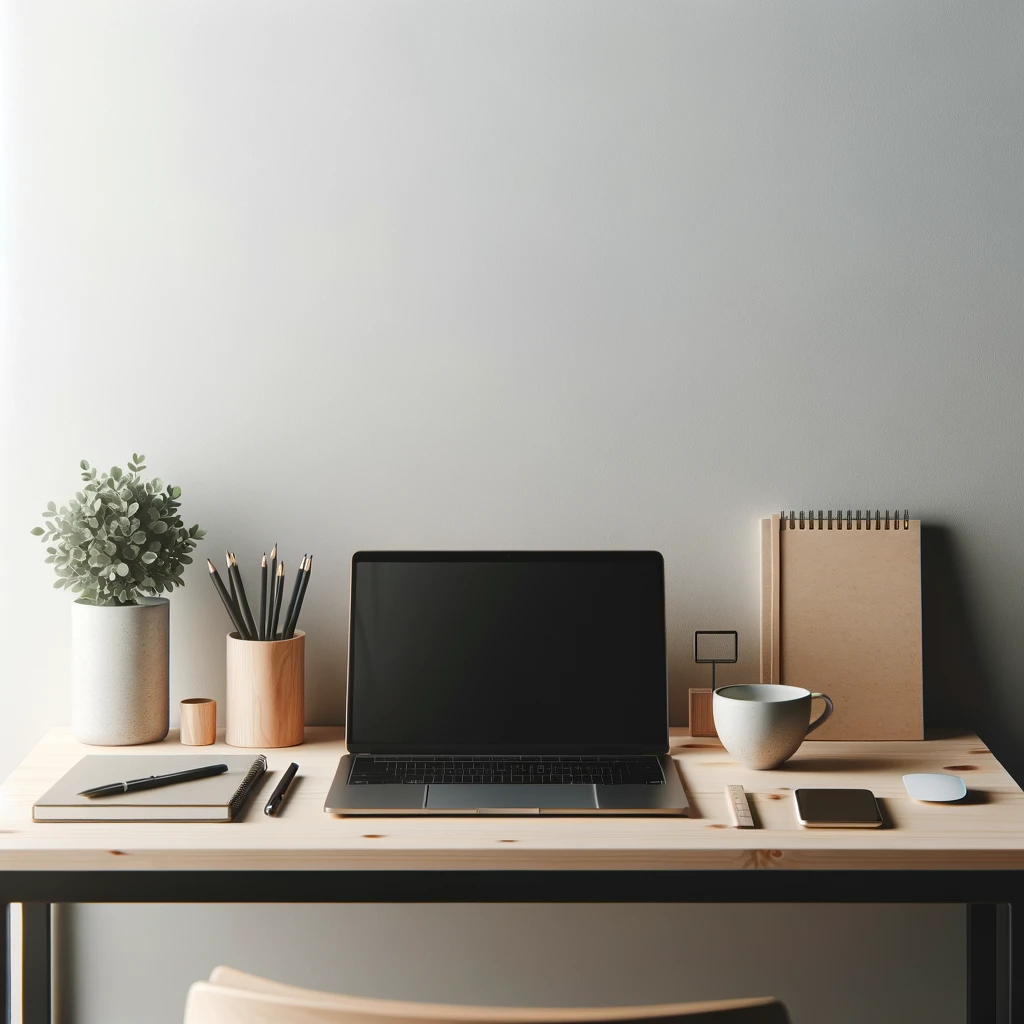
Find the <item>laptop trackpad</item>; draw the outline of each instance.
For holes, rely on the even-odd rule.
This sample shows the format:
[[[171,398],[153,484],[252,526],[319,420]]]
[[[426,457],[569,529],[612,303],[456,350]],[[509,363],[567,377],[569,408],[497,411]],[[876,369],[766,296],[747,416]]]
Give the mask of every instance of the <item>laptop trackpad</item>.
[[[596,788],[592,785],[544,785],[484,784],[474,785],[444,784],[440,785],[428,785],[425,807],[429,809],[477,809],[483,813],[505,809],[524,809],[528,811],[543,808],[587,809],[597,807]]]

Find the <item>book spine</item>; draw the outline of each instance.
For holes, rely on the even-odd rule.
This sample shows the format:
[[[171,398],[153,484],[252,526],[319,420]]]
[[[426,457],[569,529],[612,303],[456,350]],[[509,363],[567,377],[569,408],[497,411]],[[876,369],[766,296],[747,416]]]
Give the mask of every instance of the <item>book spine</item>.
[[[239,786],[229,805],[230,813],[232,820],[241,809],[252,788],[260,780],[267,770],[267,761],[266,756],[261,754],[256,759]]]

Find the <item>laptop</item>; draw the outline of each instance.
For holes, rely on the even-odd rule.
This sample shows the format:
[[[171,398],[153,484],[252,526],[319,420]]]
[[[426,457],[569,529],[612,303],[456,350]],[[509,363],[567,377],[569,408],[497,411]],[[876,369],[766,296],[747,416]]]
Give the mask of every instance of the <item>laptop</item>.
[[[342,758],[325,804],[326,812],[347,815],[687,814],[688,803],[669,749],[663,557],[658,552],[358,552],[352,558],[347,699],[347,754]]]

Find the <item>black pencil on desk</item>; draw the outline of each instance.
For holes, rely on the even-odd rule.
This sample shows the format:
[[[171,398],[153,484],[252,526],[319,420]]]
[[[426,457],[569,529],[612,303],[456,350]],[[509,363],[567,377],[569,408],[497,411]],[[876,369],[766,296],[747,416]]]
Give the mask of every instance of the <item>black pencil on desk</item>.
[[[258,636],[255,624],[246,596],[236,557],[231,553],[230,558],[229,573],[234,580],[236,595],[240,616],[245,625],[248,635],[245,639],[256,640]]]
[[[274,613],[277,570],[277,545],[275,541],[271,554],[271,559],[270,570],[268,580],[268,603],[266,627],[266,640],[273,640],[272,624]]]
[[[277,569],[275,592],[274,612],[268,639],[275,640],[277,632],[278,622],[280,615],[283,602],[283,593],[285,569],[283,559]]]
[[[286,633],[296,605],[303,575],[303,568],[305,564],[306,555],[304,554],[301,561],[296,575],[290,600],[282,625],[282,639],[286,639]]]
[[[258,637],[261,642],[266,639],[266,619],[267,597],[267,564],[266,553],[264,552],[261,565],[261,577],[260,600],[258,631]]]
[[[211,578],[219,595],[240,638],[245,639],[245,629],[238,616],[237,611],[212,561],[208,559],[208,565]]]
[[[307,556],[303,573],[302,574],[298,597],[289,622],[285,630],[284,639],[292,639],[294,635],[311,571],[312,556]]]

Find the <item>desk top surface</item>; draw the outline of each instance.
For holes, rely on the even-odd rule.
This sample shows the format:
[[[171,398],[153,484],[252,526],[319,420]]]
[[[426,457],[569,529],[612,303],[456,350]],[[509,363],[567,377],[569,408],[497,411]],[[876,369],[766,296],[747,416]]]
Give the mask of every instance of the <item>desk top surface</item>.
[[[690,738],[685,729],[672,730],[672,751],[691,802],[691,818],[629,817],[337,817],[324,814],[323,803],[344,747],[344,729],[313,726],[302,746],[267,751],[270,769],[241,820],[231,823],[32,823],[31,803],[87,752],[175,754],[203,750],[212,755],[243,752],[222,742],[207,748],[182,747],[174,730],[163,743],[121,748],[92,748],[74,741],[68,728],[52,729],[0,788],[0,870],[529,870],[962,869],[1024,869],[1024,794],[977,736],[959,735],[914,742],[807,742],[783,769],[764,773],[742,769],[716,740]],[[872,789],[881,804],[887,827],[875,830],[801,828],[796,822],[793,790],[800,787]],[[968,799],[956,805],[922,804],[908,798],[901,779],[904,773],[936,771],[961,775],[969,789]],[[743,784],[763,829],[734,830],[724,792],[727,784]],[[270,819],[261,810],[282,771],[294,760],[301,768],[279,816]]]

